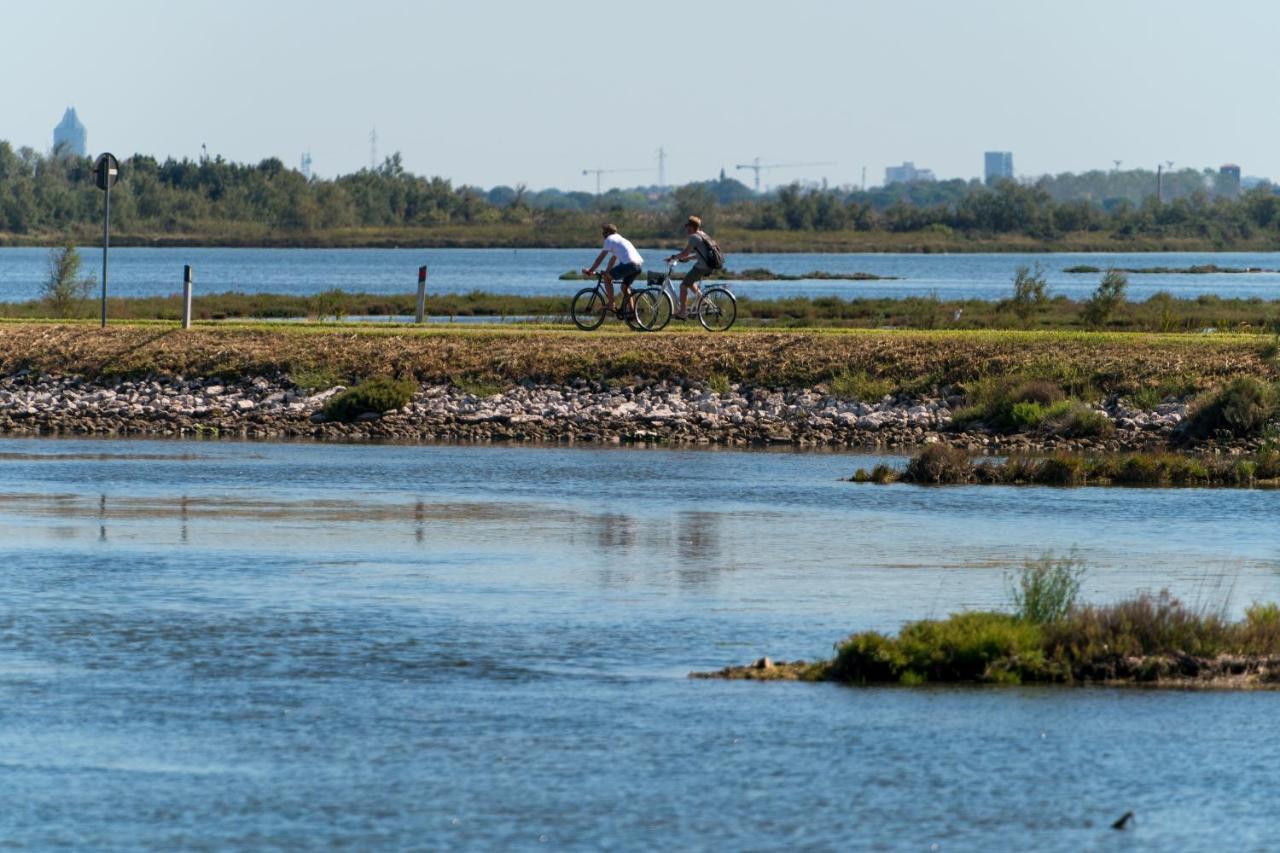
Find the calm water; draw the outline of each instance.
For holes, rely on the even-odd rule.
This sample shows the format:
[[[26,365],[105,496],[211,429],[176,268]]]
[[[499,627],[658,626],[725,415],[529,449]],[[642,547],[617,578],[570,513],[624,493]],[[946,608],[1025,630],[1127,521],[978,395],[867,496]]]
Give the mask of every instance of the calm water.
[[[447,250],[183,249],[125,248],[111,250],[109,277],[112,294],[128,296],[180,293],[184,264],[194,266],[197,294],[228,291],[312,294],[333,288],[374,293],[414,293],[418,266],[429,265],[429,290],[439,293],[464,293],[476,290],[507,294],[571,295],[582,284],[557,280],[562,272],[587,266],[596,254],[590,250]],[[757,299],[791,296],[893,297],[938,295],[945,299],[1000,299],[1009,296],[1014,272],[1019,265],[1044,264],[1052,293],[1083,299],[1097,286],[1099,274],[1066,274],[1064,268],[1084,264],[1100,267],[1180,267],[1214,264],[1222,267],[1280,269],[1280,253],[1155,253],[1151,254],[951,255],[889,254],[757,254],[729,256],[730,269],[765,268],[784,274],[860,271],[899,278],[894,281],[736,282],[734,291]],[[1143,299],[1161,289],[1183,297],[1211,293],[1226,297],[1280,299],[1280,273],[1197,275],[1131,275],[1130,298]],[[46,275],[47,249],[0,248],[0,300],[17,301],[35,298]],[[640,247],[649,269],[661,269],[667,251]],[[87,273],[100,274],[100,249],[82,248]]]
[[[1027,555],[1077,548],[1092,567],[1085,594],[1096,601],[1163,585],[1193,601],[1245,603],[1280,597],[1279,493],[859,487],[836,479],[877,460],[836,454],[480,447],[74,441],[0,439],[0,839],[28,848],[207,848],[896,849],[1259,849],[1274,846],[1280,695],[1094,690],[873,689],[687,681],[685,673],[755,658],[821,655],[853,628],[893,628],[910,618],[1002,604],[1005,573]],[[1107,825],[1129,808],[1139,815],[1134,833],[1114,833]]]

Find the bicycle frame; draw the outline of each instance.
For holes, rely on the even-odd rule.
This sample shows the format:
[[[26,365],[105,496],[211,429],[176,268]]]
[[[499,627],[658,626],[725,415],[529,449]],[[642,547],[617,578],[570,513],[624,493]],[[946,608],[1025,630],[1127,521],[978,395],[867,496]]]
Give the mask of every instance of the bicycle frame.
[[[676,266],[676,262],[667,262],[667,271],[663,279],[661,287],[671,300],[673,305],[678,307],[680,303],[680,295],[673,279],[673,273]],[[729,280],[717,280],[714,285],[720,287],[732,293]],[[695,302],[702,294],[702,290],[697,282],[692,287]]]

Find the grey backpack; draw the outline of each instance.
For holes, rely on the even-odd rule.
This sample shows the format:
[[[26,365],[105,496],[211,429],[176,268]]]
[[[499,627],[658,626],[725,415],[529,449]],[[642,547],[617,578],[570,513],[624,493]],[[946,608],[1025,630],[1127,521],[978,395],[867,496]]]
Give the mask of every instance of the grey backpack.
[[[719,270],[724,268],[725,264],[725,257],[722,251],[716,242],[703,232],[699,231],[696,235],[700,239],[705,251],[699,251],[698,253],[710,270]]]

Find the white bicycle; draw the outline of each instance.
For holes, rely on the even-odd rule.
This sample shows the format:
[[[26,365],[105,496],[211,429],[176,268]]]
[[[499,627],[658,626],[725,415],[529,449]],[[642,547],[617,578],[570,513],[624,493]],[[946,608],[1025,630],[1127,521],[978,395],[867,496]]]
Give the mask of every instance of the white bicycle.
[[[706,331],[718,332],[727,331],[736,320],[737,302],[727,283],[718,283],[704,290],[694,284],[693,289],[698,298],[692,312]],[[647,290],[659,289],[665,298],[657,301],[654,314],[646,327],[648,331],[658,331],[666,327],[674,313],[674,306],[679,302],[679,293],[672,278],[676,262],[668,262],[666,273],[647,272]]]

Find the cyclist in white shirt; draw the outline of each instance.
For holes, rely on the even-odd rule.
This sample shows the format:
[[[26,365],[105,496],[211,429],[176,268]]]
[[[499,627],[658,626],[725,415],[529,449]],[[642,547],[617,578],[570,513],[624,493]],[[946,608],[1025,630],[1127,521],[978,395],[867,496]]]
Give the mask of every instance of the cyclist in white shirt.
[[[610,260],[605,269],[603,283],[610,310],[619,311],[614,306],[612,282],[616,279],[622,281],[621,294],[621,305],[628,311],[632,310],[630,299],[630,286],[642,270],[643,259],[630,241],[620,235],[616,226],[612,224],[606,224],[601,227],[604,240],[602,250],[590,267],[582,270],[584,276],[592,276],[608,256]]]

